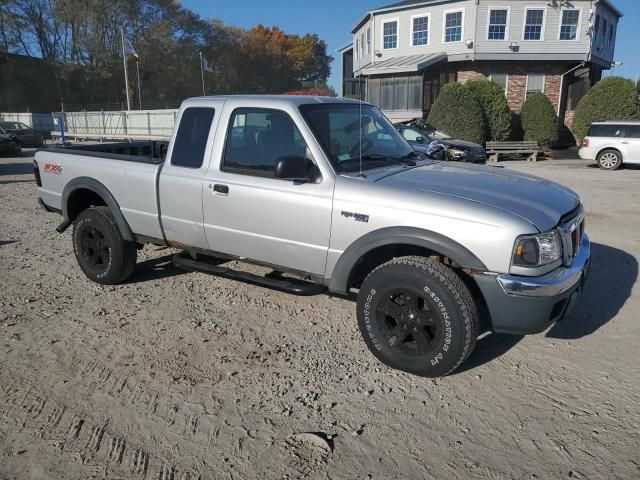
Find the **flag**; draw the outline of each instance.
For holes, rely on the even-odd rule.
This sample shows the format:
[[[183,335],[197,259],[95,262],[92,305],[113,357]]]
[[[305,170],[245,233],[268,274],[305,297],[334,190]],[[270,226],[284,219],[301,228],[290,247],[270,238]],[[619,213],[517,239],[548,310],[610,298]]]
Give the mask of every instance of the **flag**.
[[[206,72],[210,73],[214,73],[214,69],[213,68],[205,58],[203,56],[203,70]]]
[[[139,58],[139,56],[130,40],[126,38],[124,38],[124,50],[126,55],[130,55],[129,54],[133,55],[137,58]]]

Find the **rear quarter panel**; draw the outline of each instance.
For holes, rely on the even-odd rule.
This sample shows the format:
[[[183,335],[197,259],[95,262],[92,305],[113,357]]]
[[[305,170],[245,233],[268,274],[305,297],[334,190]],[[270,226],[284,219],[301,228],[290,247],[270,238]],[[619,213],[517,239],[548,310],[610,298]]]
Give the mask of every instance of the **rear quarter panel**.
[[[114,159],[104,159],[72,154],[63,154],[55,152],[39,151],[35,158],[41,174],[42,186],[39,190],[41,198],[48,206],[62,210],[62,194],[67,184],[74,179],[81,177],[91,178],[103,184],[112,194],[119,206],[132,231],[136,234],[157,238],[163,238],[158,218],[156,177],[161,166]]]

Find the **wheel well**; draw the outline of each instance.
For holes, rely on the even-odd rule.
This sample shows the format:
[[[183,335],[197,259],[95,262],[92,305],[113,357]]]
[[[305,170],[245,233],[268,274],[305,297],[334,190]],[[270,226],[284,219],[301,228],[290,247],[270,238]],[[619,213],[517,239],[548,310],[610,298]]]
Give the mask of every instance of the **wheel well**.
[[[602,154],[608,151],[612,151],[615,152],[620,155],[621,159],[624,160],[623,157],[622,153],[619,149],[612,147],[608,147],[601,149],[598,153],[595,159],[599,159]]]
[[[102,197],[93,191],[85,188],[79,188],[81,189],[74,190],[68,198],[67,207],[68,220],[74,221],[81,212],[93,206],[107,206],[107,204]]]
[[[484,296],[472,275],[472,271],[463,268],[446,256],[439,253],[434,250],[419,246],[403,244],[392,244],[378,247],[364,254],[356,263],[350,273],[348,284],[348,289],[355,288],[360,288],[361,284],[369,273],[379,266],[395,258],[407,256],[420,256],[429,258],[442,263],[448,266],[458,275],[468,288],[478,308],[480,315],[483,330],[490,328],[490,316]]]

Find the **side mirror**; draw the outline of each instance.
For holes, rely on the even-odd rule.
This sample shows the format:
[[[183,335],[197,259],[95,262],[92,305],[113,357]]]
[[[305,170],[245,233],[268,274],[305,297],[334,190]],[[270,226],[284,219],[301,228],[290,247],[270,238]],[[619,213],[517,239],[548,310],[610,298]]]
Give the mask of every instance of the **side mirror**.
[[[302,156],[285,156],[278,159],[274,168],[274,175],[276,178],[300,182],[314,182],[318,179],[319,173],[317,168],[314,163]]]
[[[425,141],[424,137],[420,137],[422,136],[416,138],[416,142],[421,144],[425,143]]]

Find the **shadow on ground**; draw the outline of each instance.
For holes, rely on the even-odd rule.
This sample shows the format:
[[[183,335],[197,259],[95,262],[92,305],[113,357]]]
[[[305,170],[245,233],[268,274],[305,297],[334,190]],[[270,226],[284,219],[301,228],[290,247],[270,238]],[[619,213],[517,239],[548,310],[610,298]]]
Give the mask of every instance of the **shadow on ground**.
[[[615,318],[631,295],[633,287],[638,277],[638,261],[630,254],[612,247],[592,242],[592,263],[589,277],[584,290],[573,311],[565,320],[554,325],[546,334],[547,338],[568,339],[577,339],[590,335],[607,323]]]
[[[134,284],[168,278],[188,273],[190,272],[179,269],[172,263],[173,253],[159,258],[152,259],[137,264],[133,276],[125,283],[130,284]]]
[[[631,295],[633,287],[638,277],[638,262],[633,256],[619,249],[592,242],[592,263],[587,284],[574,309],[564,320],[553,325],[546,333],[546,338],[565,339],[579,339],[594,333],[604,325],[615,318]],[[499,358],[520,342],[524,337],[491,333],[479,338],[476,348],[467,361],[456,370],[455,374],[466,372]]]
[[[0,246],[11,245],[9,244],[17,243],[17,241],[15,240],[0,240]]]

